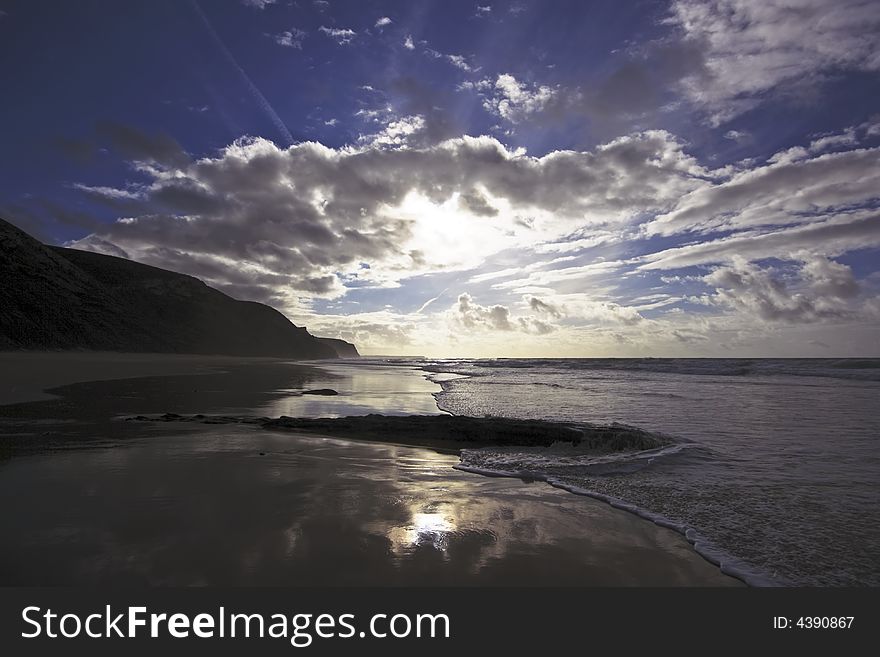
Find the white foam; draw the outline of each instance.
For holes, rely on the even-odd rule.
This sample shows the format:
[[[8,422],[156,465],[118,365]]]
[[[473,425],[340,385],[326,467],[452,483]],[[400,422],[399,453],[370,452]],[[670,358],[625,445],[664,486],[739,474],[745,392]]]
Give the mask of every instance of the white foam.
[[[509,471],[468,466],[460,463],[452,467],[458,470],[486,476],[505,477],[543,481],[554,487],[576,494],[603,501],[611,506],[634,514],[659,526],[670,529],[684,536],[698,554],[714,565],[718,566],[723,573],[736,578],[751,586],[758,587],[769,587],[782,586],[786,584],[772,578],[746,563],[726,553],[707,540],[693,528],[627,502],[618,498],[567,483],[555,477],[544,475],[540,473]]]

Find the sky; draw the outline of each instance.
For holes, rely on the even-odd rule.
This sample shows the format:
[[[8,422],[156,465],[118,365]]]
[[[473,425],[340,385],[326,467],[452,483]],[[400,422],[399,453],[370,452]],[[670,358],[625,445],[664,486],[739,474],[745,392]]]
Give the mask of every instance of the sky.
[[[0,141],[0,215],[47,243],[97,251],[196,276],[237,298],[269,303],[315,334],[352,340],[364,354],[446,357],[799,357],[880,356],[880,3],[870,0],[487,1],[181,0],[56,2],[0,0]]]

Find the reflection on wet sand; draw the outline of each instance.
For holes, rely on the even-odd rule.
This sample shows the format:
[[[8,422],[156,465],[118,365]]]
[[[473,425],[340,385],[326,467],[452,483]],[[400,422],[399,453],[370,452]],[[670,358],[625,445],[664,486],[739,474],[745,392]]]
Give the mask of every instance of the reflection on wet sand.
[[[680,536],[599,503],[538,484],[482,477],[451,470],[458,458],[424,449],[257,431],[247,427],[228,426],[131,440],[112,449],[80,449],[15,458],[0,465],[0,499],[16,499],[0,519],[4,540],[0,548],[0,581],[4,584],[304,585],[607,584],[735,584],[696,556]]]
[[[426,415],[441,414],[432,395],[441,391],[441,386],[426,379],[424,372],[413,368],[400,367],[392,369],[385,367],[365,364],[321,363],[320,368],[310,382],[311,387],[327,387],[336,390],[340,395],[331,397],[317,397],[303,396],[300,388],[279,390],[275,398],[257,410],[257,414],[275,418],[284,415],[292,417],[343,417],[374,413],[386,415]]]

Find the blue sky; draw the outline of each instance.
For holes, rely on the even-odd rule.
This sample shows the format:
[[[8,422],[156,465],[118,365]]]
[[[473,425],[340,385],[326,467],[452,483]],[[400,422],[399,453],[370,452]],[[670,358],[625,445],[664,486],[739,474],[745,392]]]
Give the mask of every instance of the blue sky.
[[[853,0],[739,0],[652,2],[370,2],[262,0],[43,3],[0,1],[0,75],[3,81],[0,214],[46,242],[96,250],[195,275],[235,296],[271,303],[314,332],[354,340],[365,353],[495,356],[791,356],[880,355],[880,215],[880,4]]]

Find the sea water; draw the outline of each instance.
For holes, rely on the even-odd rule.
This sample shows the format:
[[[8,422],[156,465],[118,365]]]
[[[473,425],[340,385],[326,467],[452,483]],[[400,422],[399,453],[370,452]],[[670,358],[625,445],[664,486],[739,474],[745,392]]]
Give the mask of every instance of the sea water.
[[[460,468],[477,472],[541,479],[576,492],[596,496],[684,532],[703,555],[752,584],[827,585],[880,585],[880,359],[511,359],[467,360],[374,361],[374,365],[420,366],[443,390],[434,394],[440,409],[460,415],[533,418],[580,423],[623,423],[670,436],[671,446],[645,453],[597,456],[564,444],[545,449],[499,448],[463,451]]]

